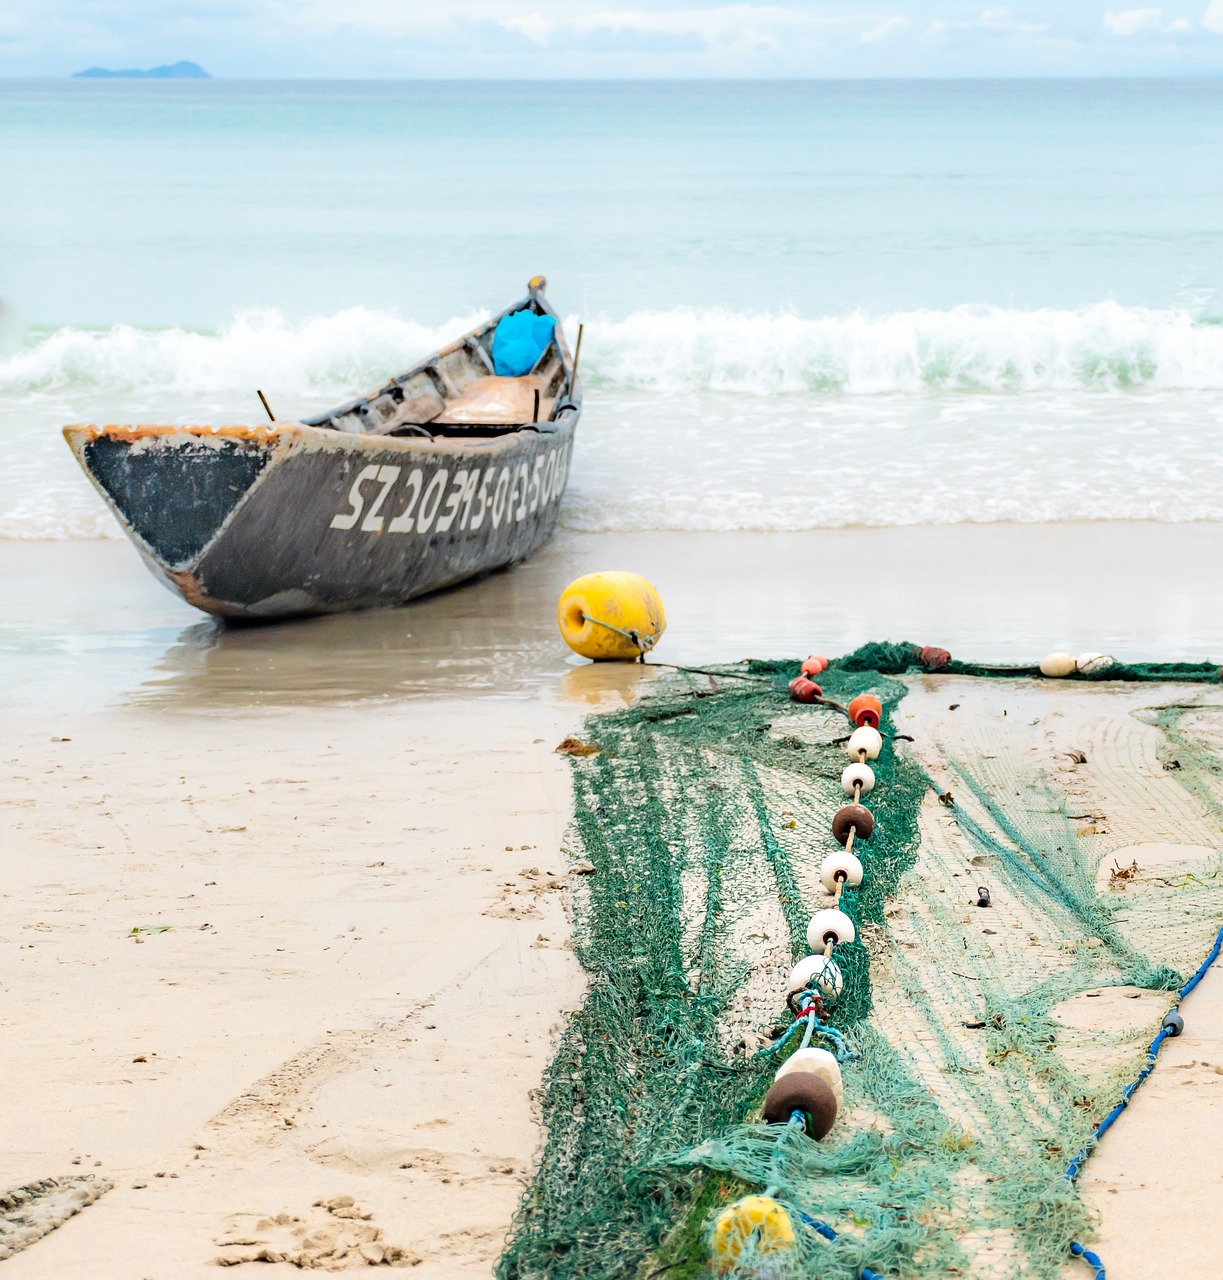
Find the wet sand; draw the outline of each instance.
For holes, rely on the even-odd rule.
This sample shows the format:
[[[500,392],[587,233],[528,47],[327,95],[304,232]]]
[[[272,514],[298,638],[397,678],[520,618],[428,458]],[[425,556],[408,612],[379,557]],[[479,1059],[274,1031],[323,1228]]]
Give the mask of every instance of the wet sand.
[[[236,630],[203,619],[155,583],[125,543],[0,543],[4,846],[0,935],[9,959],[0,994],[9,1108],[0,1158],[0,1187],[86,1171],[111,1179],[116,1189],[5,1266],[13,1277],[182,1278],[261,1247],[228,1242],[259,1238],[299,1250],[301,1232],[331,1234],[360,1222],[425,1276],[487,1276],[538,1145],[532,1099],[563,1012],[581,998],[581,976],[567,947],[561,838],[569,808],[566,767],[552,749],[592,708],[618,704],[647,671],[588,667],[567,654],[555,633],[554,602],[566,580],[593,567],[637,568],[658,582],[671,622],[658,659],[687,663],[847,649],[869,638],[912,638],[982,660],[1027,660],[1053,647],[1108,650],[1125,659],[1223,656],[1223,603],[1203,586],[1223,549],[1223,526],[1103,525],[835,531],[797,535],[562,535],[529,565],[397,611]],[[1187,1030],[1092,1165],[1110,1278],[1150,1274],[1175,1240],[1179,1275],[1216,1276],[1213,1248],[1185,1244],[1201,1228],[1203,1194],[1219,1195],[1220,1103],[1193,1062],[1219,1063],[1223,1000],[1214,974],[1185,1007]],[[349,1218],[345,1195],[372,1219]]]

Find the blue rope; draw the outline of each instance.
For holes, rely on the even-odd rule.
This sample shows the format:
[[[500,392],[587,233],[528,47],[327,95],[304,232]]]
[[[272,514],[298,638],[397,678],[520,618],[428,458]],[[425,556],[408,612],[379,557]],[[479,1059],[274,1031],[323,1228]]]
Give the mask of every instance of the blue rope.
[[[1094,1136],[1079,1152],[1070,1163],[1065,1174],[1067,1181],[1074,1181],[1086,1160],[1096,1147],[1104,1133],[1115,1123],[1137,1089],[1153,1071],[1158,1054],[1164,1041],[1172,1033],[1168,1027],[1162,1027],[1147,1049],[1147,1061],[1137,1078],[1124,1088],[1120,1100],[1096,1127]],[[1175,1012],[1181,1001],[1195,989],[1223,949],[1223,928],[1221,928],[1208,955],[1188,982],[1176,992],[1176,997],[1168,1012]]]
[[[1103,1264],[1097,1255],[1077,1242],[1071,1242],[1070,1251],[1073,1256],[1082,1257],[1084,1261],[1094,1268],[1093,1280],[1106,1280],[1106,1272]]]
[[[838,1239],[838,1235],[830,1226],[815,1219],[800,1210],[799,1215],[803,1221],[829,1242],[834,1242]],[[862,1280],[886,1280],[883,1276],[869,1267],[863,1266],[860,1273]]]
[[[1121,1115],[1135,1092],[1154,1069],[1158,1052],[1170,1032],[1162,1027],[1147,1050],[1147,1062],[1135,1080],[1126,1086],[1122,1092],[1121,1099],[1096,1126],[1094,1135],[1072,1160],[1065,1173],[1067,1181],[1073,1182],[1081,1170],[1086,1160],[1095,1149],[1102,1137]]]
[[[1098,1146],[1101,1139],[1122,1114],[1136,1091],[1154,1070],[1163,1042],[1173,1033],[1170,1027],[1163,1025],[1148,1047],[1146,1062],[1136,1079],[1124,1088],[1120,1100],[1096,1126],[1094,1135],[1075,1156],[1066,1169],[1065,1177],[1068,1182],[1073,1182],[1081,1171],[1086,1161]],[[1174,1013],[1180,1004],[1197,986],[1223,950],[1223,928],[1221,928],[1208,955],[1193,975],[1176,993],[1176,997],[1168,1011]],[[1081,1257],[1096,1270],[1093,1280],[1106,1280],[1104,1265],[1096,1254],[1086,1249],[1076,1241],[1071,1243],[1070,1250],[1073,1256]]]
[[[770,1165],[770,1171],[775,1179],[779,1174],[778,1163],[781,1153],[782,1145],[792,1130],[805,1127],[806,1117],[802,1111],[797,1109],[792,1111],[786,1126],[778,1136],[775,1143],[775,1150]],[[781,1184],[777,1182],[772,1182],[766,1186],[761,1194],[766,1197],[773,1198],[778,1194]]]
[[[785,1033],[773,1044],[757,1051],[756,1057],[774,1054],[783,1048],[800,1028],[807,1028],[816,1035],[823,1036],[832,1042],[835,1054],[840,1062],[857,1055],[849,1047],[843,1034],[835,1028],[814,1022],[814,1014],[794,1021]],[[808,1038],[804,1043],[804,1047],[810,1042]]]
[[[1221,929],[1210,953],[1194,975],[1177,993],[1178,1001],[1182,1000],[1197,986],[1204,976],[1207,970],[1219,956],[1223,946],[1223,929]]]

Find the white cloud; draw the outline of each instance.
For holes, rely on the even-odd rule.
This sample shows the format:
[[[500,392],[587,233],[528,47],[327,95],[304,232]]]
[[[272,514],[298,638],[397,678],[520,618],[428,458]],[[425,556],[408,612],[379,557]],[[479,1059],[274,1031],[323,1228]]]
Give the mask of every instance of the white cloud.
[[[1196,28],[1192,22],[1184,18],[1178,18],[1165,23],[1161,8],[1141,8],[1112,13],[1105,13],[1102,24],[1111,35],[1126,38],[1147,32],[1165,35],[1180,35],[1194,32]],[[1214,0],[1214,5],[1220,7],[1220,25],[1223,30],[1223,0]]]
[[[1039,34],[1048,30],[1048,24],[1026,22],[1014,18],[1008,9],[1000,8],[982,10],[976,24],[984,29],[1021,34]]]
[[[894,15],[880,22],[863,33],[859,36],[859,42],[869,44],[884,40],[909,26],[909,20],[899,15]]]
[[[517,31],[535,44],[546,45],[556,26],[554,22],[537,13],[533,13],[501,20],[501,25],[510,30]]]
[[[272,0],[285,22],[319,35],[354,30],[381,37],[406,38],[423,33],[456,32],[478,22],[518,34],[540,47],[554,46],[574,37],[592,41],[600,35],[670,38],[717,48],[785,49],[788,36],[863,25],[875,21],[847,16],[826,18],[801,7],[764,4],[725,4],[664,10],[602,7],[580,0],[542,0],[537,9],[506,15],[506,6],[496,0],[464,0],[452,5],[425,4],[423,0],[390,3],[386,0]]]
[[[1106,11],[1103,18],[1103,25],[1111,34],[1120,37],[1129,37],[1145,30],[1160,29],[1163,10],[1159,8],[1138,8],[1115,13]]]
[[[1049,32],[1050,24],[1025,21],[1016,18],[1008,8],[989,8],[981,11],[975,19],[956,21],[937,19],[930,21],[921,33],[923,38],[933,40],[944,40],[956,33],[973,33],[985,31],[1007,35],[1038,36]]]
[[[1211,0],[1201,20],[1201,26],[1208,31],[1223,34],[1223,0]]]
[[[696,36],[711,44],[775,39],[767,33],[782,29],[817,25],[818,20],[800,10],[774,6],[750,5],[727,5],[709,8],[666,11],[631,9],[613,9],[567,15],[552,21],[533,15],[526,19],[503,19],[501,24],[529,33],[522,23],[529,22],[537,34],[547,27],[547,36],[561,29],[584,34],[600,32],[682,36]]]

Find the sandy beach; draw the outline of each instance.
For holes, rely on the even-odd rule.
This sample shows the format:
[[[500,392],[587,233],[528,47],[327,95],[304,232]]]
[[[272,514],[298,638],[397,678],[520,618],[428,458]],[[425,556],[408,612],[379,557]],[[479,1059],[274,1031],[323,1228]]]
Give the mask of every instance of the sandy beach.
[[[671,617],[659,660],[691,663],[847,649],[868,637],[934,640],[975,659],[1016,660],[1060,644],[1144,658],[1206,657],[1219,630],[1220,605],[1200,588],[1202,570],[1223,550],[1221,526],[1108,525],[1052,528],[1007,526],[735,536],[563,535],[530,564],[399,611],[230,631],[197,616],[151,581],[125,543],[0,543],[3,589],[5,882],[0,931],[8,961],[0,990],[8,1095],[0,1188],[87,1172],[115,1189],[4,1266],[11,1276],[177,1280],[270,1250],[306,1264],[345,1231],[365,1234],[345,1266],[393,1258],[423,1277],[489,1276],[540,1144],[533,1096],[565,1012],[581,1000],[582,976],[567,942],[564,834],[569,808],[568,764],[553,749],[590,711],[624,704],[645,671],[578,664],[554,634],[553,601],[566,580],[593,565],[639,568],[657,580]],[[1186,1030],[1090,1166],[1086,1184],[1103,1217],[1099,1248],[1116,1280],[1155,1274],[1174,1239],[1180,1276],[1217,1275],[1209,1212],[1223,1188],[1223,987],[1214,973],[1186,1005]]]

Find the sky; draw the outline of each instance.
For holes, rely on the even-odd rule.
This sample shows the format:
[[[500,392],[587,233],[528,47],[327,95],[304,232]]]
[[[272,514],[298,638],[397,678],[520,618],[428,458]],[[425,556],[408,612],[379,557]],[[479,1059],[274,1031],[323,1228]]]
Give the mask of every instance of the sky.
[[[662,1],[619,6],[601,0],[5,0],[0,10],[0,76],[65,76],[89,66],[144,67],[189,58],[219,77],[338,77],[421,78],[1093,76],[1223,75],[1223,0],[1130,7],[1079,0],[1048,0],[1003,6],[947,0],[801,0],[772,4]]]

